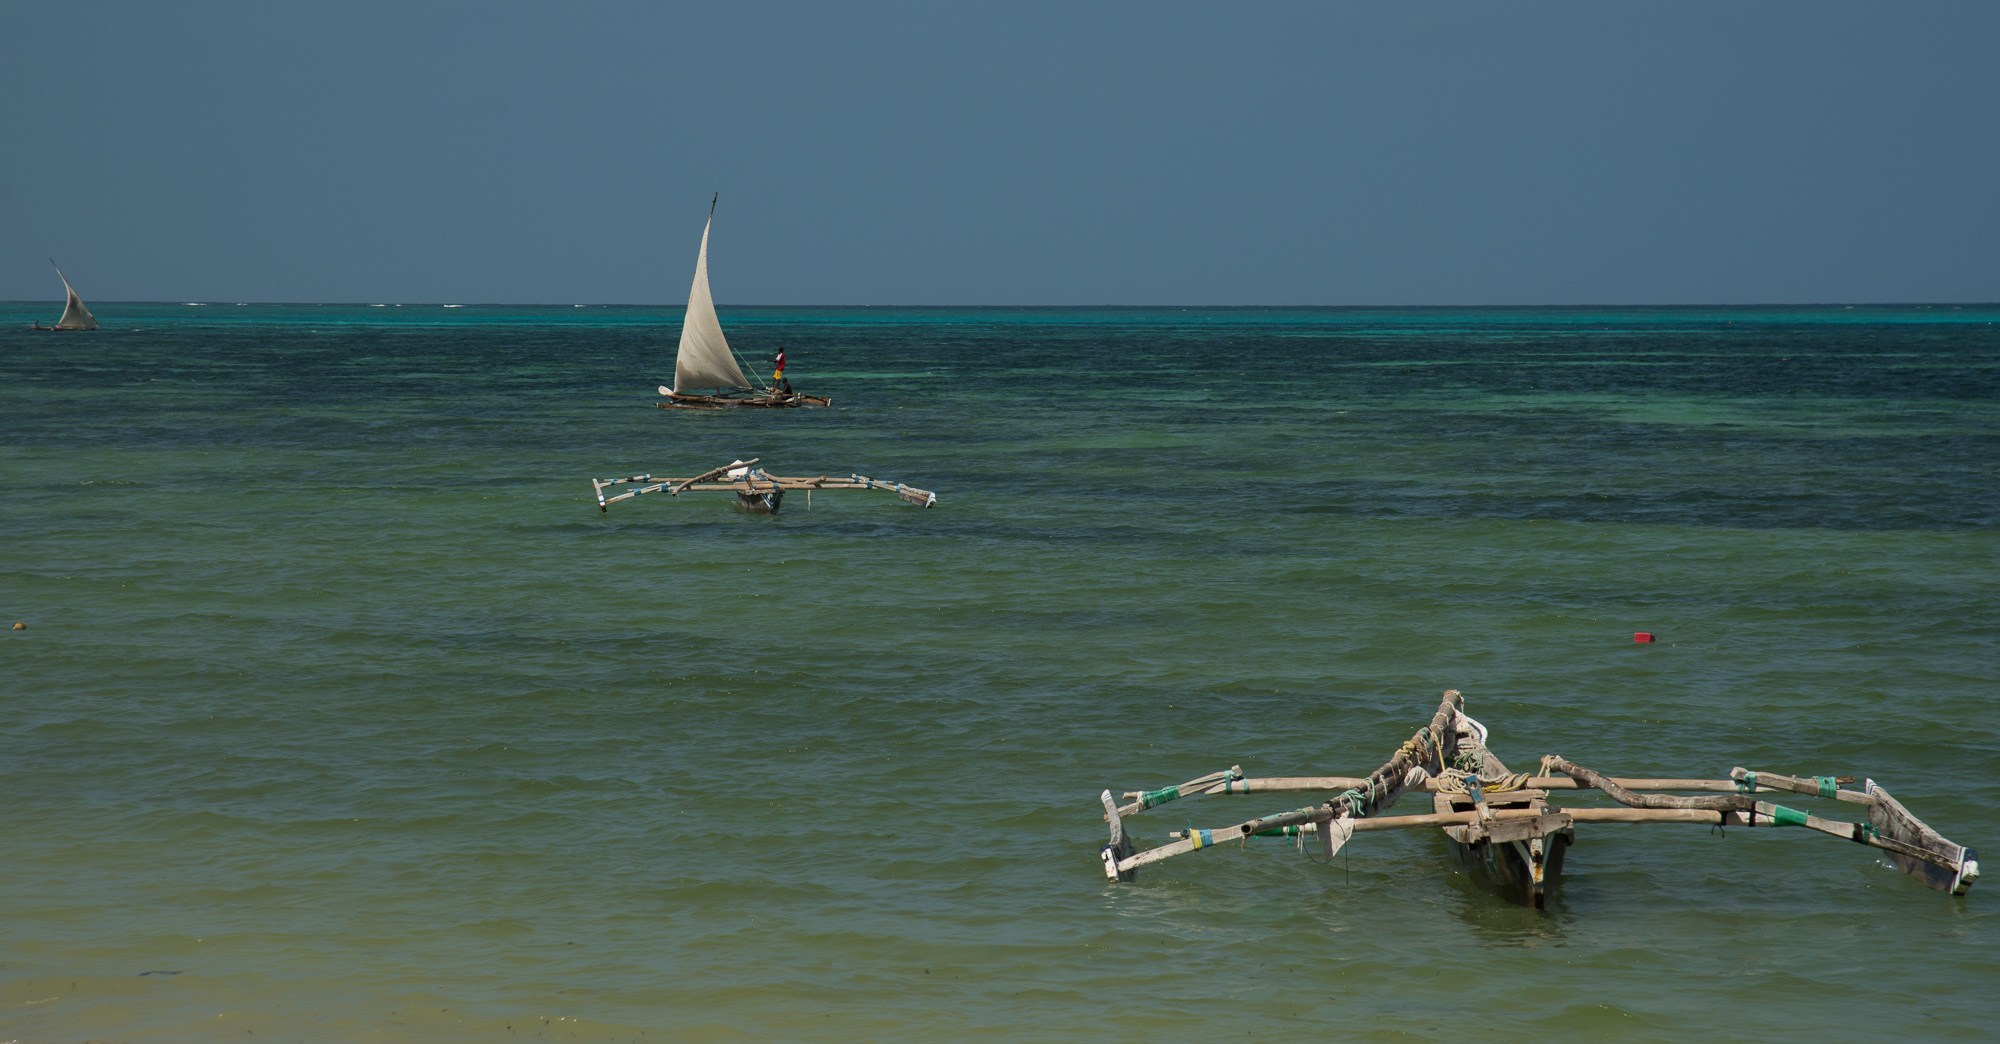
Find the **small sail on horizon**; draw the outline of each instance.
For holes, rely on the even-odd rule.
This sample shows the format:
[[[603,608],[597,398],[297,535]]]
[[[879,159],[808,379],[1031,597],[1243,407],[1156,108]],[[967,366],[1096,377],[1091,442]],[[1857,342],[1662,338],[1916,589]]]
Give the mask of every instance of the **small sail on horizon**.
[[[677,356],[673,393],[684,393],[703,388],[726,390],[750,389],[751,385],[742,372],[720,326],[713,302],[708,277],[706,255],[715,202],[712,198],[710,217],[704,228],[697,265],[686,310]]]
[[[51,258],[52,267],[55,267],[67,293],[66,305],[62,316],[54,328],[58,330],[97,330],[99,325],[80,297]]]

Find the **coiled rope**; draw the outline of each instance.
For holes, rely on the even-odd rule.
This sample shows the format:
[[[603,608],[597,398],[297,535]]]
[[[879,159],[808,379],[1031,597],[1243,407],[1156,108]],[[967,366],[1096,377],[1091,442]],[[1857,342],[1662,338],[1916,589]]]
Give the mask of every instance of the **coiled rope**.
[[[1526,789],[1528,782],[1537,776],[1548,777],[1559,758],[1545,755],[1541,758],[1537,772],[1503,773],[1488,775],[1483,771],[1488,759],[1486,740],[1488,733],[1483,725],[1461,712],[1458,716],[1462,725],[1461,740],[1451,764],[1436,776],[1436,791],[1449,794],[1470,794],[1476,785],[1481,792],[1502,793]]]

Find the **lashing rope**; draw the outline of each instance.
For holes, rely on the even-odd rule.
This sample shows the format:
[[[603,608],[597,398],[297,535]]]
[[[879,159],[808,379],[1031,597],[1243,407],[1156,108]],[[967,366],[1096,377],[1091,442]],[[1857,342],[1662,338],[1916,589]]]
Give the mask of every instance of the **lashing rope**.
[[[1452,763],[1437,775],[1436,791],[1451,794],[1471,794],[1474,784],[1482,792],[1503,793],[1525,789],[1529,780],[1538,775],[1546,777],[1551,774],[1551,763],[1559,759],[1546,755],[1541,758],[1538,773],[1504,773],[1488,777],[1483,772],[1487,757],[1487,749],[1480,736],[1484,729],[1470,718],[1461,714],[1461,718],[1470,724],[1465,737],[1469,742],[1461,743]]]

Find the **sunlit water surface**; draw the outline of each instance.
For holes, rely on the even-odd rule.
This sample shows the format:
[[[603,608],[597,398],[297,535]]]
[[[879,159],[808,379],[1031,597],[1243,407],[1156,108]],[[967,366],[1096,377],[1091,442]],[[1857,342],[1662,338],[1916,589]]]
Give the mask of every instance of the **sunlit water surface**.
[[[1517,768],[1551,752],[1621,775],[1722,775],[1731,767],[1876,777],[1951,838],[1999,847],[2000,308],[1670,310],[723,310],[733,340],[754,361],[786,347],[798,387],[835,398],[832,409],[711,415],[652,409],[678,331],[678,309],[99,305],[97,334],[32,333],[51,305],[0,306],[0,624],[0,738],[0,1035],[25,1041],[724,1041],[1988,1039],[2000,1010],[2000,882],[1955,900],[1895,873],[1872,850],[1799,831],[1607,826],[1583,829],[1550,912],[1520,910],[1466,887],[1435,834],[1363,834],[1334,868],[1269,839],[1174,859],[1119,887],[1102,880],[1097,790],[1155,787],[1239,763],[1254,776],[1368,772],[1458,687]],[[741,455],[786,474],[862,473],[939,491],[930,511],[872,492],[824,493],[758,518],[711,494],[594,506],[590,476],[693,473]],[[1296,806],[1303,798],[1183,800],[1130,821],[1143,841]]]

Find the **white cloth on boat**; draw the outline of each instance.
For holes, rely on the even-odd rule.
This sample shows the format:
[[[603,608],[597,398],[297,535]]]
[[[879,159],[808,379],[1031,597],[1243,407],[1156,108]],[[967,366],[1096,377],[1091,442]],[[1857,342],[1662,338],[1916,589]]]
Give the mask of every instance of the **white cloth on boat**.
[[[1353,820],[1343,817],[1336,817],[1319,825],[1320,855],[1322,861],[1329,862],[1351,838],[1354,832]]]
[[[66,307],[55,328],[59,330],[98,330],[98,324],[78,294],[67,282],[66,278],[58,267],[58,274],[64,285],[67,294]]]

